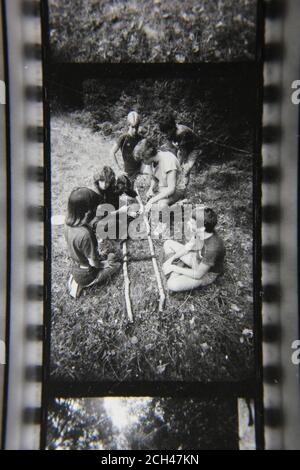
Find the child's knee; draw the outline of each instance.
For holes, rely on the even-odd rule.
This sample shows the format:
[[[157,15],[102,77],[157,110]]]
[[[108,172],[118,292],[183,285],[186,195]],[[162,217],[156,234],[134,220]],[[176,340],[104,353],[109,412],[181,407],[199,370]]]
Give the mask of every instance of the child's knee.
[[[158,207],[159,211],[162,211],[168,207],[168,202],[165,198],[164,200],[160,200],[158,203]]]
[[[168,290],[172,292],[179,292],[181,291],[179,279],[177,277],[171,276],[168,281],[167,284]]]
[[[173,252],[172,246],[170,245],[172,245],[172,241],[170,240],[166,240],[163,246],[163,247],[165,254],[169,254],[169,253]]]

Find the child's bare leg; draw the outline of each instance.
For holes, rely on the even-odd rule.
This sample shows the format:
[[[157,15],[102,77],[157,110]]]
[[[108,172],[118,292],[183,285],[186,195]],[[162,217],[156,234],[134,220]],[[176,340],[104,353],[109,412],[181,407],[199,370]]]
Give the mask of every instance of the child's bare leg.
[[[167,240],[164,244],[164,251],[166,256],[174,255],[176,252],[183,248],[183,245],[173,240]]]
[[[167,240],[164,245],[164,249],[166,256],[170,256],[175,254],[177,252],[182,249],[184,245],[178,242],[171,240]],[[196,253],[192,252],[181,257],[180,260],[185,264],[190,267],[195,269],[198,264]]]
[[[200,280],[196,280],[186,276],[175,273],[172,273],[167,283],[168,289],[172,292],[178,292],[189,291],[198,288],[202,285],[202,281]]]
[[[167,285],[169,290],[173,292],[179,292],[188,291],[202,287],[206,287],[214,283],[218,277],[218,274],[214,273],[209,273],[199,280],[193,279],[187,276],[181,275],[176,273],[172,273],[168,281]]]
[[[158,202],[158,209],[159,211],[163,211],[165,209],[169,207],[169,200],[167,199],[163,199]]]

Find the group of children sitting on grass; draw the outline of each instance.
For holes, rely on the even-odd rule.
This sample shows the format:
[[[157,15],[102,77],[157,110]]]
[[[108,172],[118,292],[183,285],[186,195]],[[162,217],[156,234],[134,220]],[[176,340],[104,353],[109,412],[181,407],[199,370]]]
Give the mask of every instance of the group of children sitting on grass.
[[[112,155],[120,171],[119,177],[109,166],[104,166],[101,171],[94,174],[94,190],[84,187],[74,189],[69,198],[65,229],[65,236],[72,265],[72,273],[68,285],[70,294],[77,299],[84,288],[109,281],[121,268],[121,261],[118,255],[111,253],[104,257],[101,252],[101,240],[98,233],[103,233],[103,211],[99,214],[99,209],[109,206],[115,208],[108,215],[118,221],[116,238],[120,240],[126,239],[127,223],[125,229],[121,222],[122,216],[129,217],[129,205],[120,203],[124,195],[133,202],[137,196],[135,189],[137,176],[141,174],[148,175],[151,181],[147,194],[147,201],[144,210],[149,216],[154,207],[161,211],[185,200],[188,195],[188,189],[191,173],[200,154],[198,137],[191,128],[176,123],[172,114],[160,118],[159,128],[166,138],[168,144],[160,149],[153,139],[145,138],[139,133],[140,123],[140,116],[134,111],[127,116],[128,131],[121,136],[112,150]],[[204,208],[204,228],[198,228],[195,210],[192,215],[188,225],[192,237],[185,245],[173,240],[167,240],[164,245],[166,260],[163,266],[163,272],[167,279],[168,289],[173,292],[187,291],[212,284],[223,272],[225,250],[223,242],[216,232],[217,216],[212,209]],[[163,234],[164,228],[161,222],[156,229],[156,234]],[[118,160],[118,152],[122,155],[123,165]],[[201,243],[199,247],[199,229],[201,233]]]

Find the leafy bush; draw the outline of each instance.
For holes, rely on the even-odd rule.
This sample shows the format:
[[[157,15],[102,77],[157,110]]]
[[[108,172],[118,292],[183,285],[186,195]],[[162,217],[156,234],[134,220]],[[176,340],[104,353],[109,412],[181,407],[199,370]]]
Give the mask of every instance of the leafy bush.
[[[159,117],[164,113],[171,112],[179,122],[192,128],[199,134],[203,158],[212,161],[220,161],[230,159],[238,153],[243,160],[253,156],[253,139],[256,105],[255,95],[256,91],[256,67],[229,66],[226,72],[214,68],[212,72],[200,71],[196,78],[162,79],[158,80],[148,79],[88,78],[88,73],[83,73],[77,80],[77,84],[69,88],[74,72],[73,68],[63,67],[60,73],[54,74],[50,94],[52,105],[52,112],[64,111],[80,107],[85,111],[79,113],[79,122],[107,137],[116,138],[126,129],[126,115],[133,109],[142,115],[142,132],[157,139],[160,145],[165,141],[158,128]],[[80,104],[73,104],[80,96]],[[58,84],[62,85],[61,91]]]

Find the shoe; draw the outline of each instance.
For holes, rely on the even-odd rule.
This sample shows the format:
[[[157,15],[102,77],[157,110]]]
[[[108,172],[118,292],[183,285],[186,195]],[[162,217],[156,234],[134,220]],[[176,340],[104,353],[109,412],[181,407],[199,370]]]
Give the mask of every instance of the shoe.
[[[68,282],[68,291],[70,296],[76,300],[79,298],[83,291],[83,287],[80,286],[74,279],[72,275],[71,275]]]

